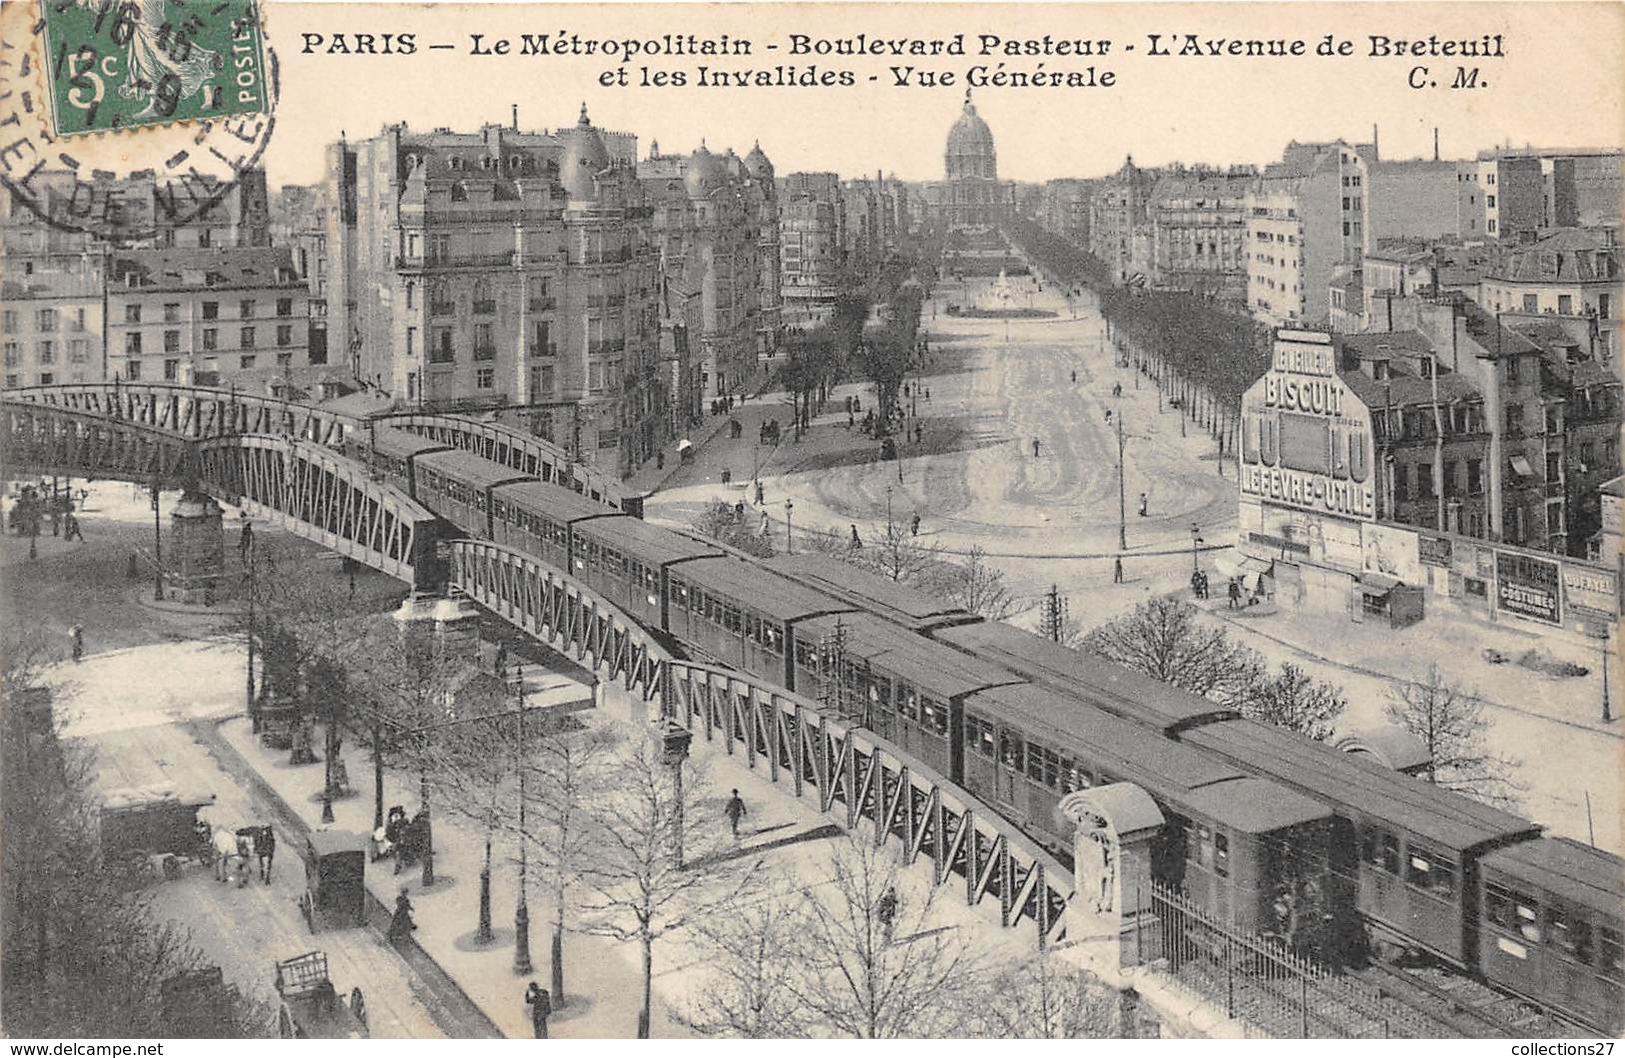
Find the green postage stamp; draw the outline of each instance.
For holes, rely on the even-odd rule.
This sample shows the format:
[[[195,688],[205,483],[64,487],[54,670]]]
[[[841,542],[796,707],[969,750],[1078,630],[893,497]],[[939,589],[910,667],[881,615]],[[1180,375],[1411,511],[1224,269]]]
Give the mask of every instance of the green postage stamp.
[[[261,113],[268,109],[266,54],[258,4],[255,0],[41,0],[55,134],[63,136]]]

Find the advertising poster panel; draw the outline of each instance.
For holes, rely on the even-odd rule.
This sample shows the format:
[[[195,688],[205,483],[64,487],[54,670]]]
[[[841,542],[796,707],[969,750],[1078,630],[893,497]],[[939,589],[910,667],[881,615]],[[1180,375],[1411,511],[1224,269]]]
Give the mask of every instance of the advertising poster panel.
[[[1498,550],[1496,554],[1497,606],[1501,610],[1554,625],[1563,623],[1559,587],[1559,567],[1557,562]]]

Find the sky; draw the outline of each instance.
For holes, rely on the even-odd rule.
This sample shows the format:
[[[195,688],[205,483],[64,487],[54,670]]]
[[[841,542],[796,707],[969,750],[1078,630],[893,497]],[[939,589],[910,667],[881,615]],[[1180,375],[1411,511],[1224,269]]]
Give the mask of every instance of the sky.
[[[664,151],[733,148],[743,155],[758,140],[779,171],[833,170],[850,177],[882,170],[908,180],[941,179],[945,136],[959,113],[972,66],[1006,70],[1114,74],[1111,87],[981,87],[973,102],[994,133],[1001,177],[1025,181],[1105,175],[1132,155],[1136,164],[1268,162],[1289,142],[1341,138],[1368,142],[1375,123],[1384,158],[1430,156],[1438,127],[1442,157],[1466,157],[1500,144],[1564,147],[1625,147],[1624,5],[1613,3],[1443,4],[828,4],[406,5],[363,3],[301,4],[268,0],[265,26],[281,71],[276,130],[265,160],[272,185],[320,180],[324,145],[340,137],[366,138],[390,123],[472,130],[487,122],[509,123],[516,103],[521,129],[538,130],[572,125],[583,101],[597,126],[636,133],[643,153],[654,138]],[[517,55],[525,33],[598,40],[655,39],[668,33],[750,41],[754,54],[722,58]],[[967,56],[793,56],[794,38],[948,39],[964,33]],[[694,85],[699,66],[732,72],[808,66],[854,79],[852,86],[715,88]],[[1152,56],[1150,33],[1176,46],[1193,33],[1205,48],[1216,40],[1304,40],[1309,54],[1301,57]],[[1500,33],[1502,58],[1370,56],[1371,39],[1476,41]],[[983,33],[1008,41],[1110,41],[1106,55],[977,55]],[[896,86],[893,65],[954,75],[953,84]],[[689,76],[685,87],[640,87],[643,69]],[[356,33],[371,33],[380,52],[387,32],[397,54],[356,54]],[[1328,34],[1351,45],[1353,55],[1321,57],[1314,52]],[[510,39],[510,54],[470,55],[475,32],[488,47]],[[1458,67],[1478,69],[1478,88],[1450,88]],[[398,54],[400,34],[415,34],[416,54]],[[336,38],[353,53],[331,54]],[[624,72],[628,85],[601,83]]]

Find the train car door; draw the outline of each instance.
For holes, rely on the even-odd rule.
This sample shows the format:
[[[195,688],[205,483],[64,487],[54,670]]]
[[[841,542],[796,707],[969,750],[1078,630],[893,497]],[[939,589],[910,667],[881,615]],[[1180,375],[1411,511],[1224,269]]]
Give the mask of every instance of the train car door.
[[[1021,735],[1001,726],[999,751],[995,771],[995,799],[1002,804],[1012,806],[1016,805],[1017,791],[1023,781],[1025,745]]]

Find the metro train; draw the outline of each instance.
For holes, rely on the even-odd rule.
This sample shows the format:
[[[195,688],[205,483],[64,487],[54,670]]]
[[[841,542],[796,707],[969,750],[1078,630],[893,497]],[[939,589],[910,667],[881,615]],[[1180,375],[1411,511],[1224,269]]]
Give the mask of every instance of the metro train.
[[[1153,877],[1176,886],[1234,928],[1283,935],[1283,906],[1315,900],[1325,927],[1309,941],[1318,956],[1339,962],[1402,951],[1425,955],[1587,1024],[1613,1031],[1622,1026],[1624,880],[1619,857],[1543,836],[1539,826],[1343,751],[1248,719],[1202,698],[1039,636],[959,610],[930,595],[819,555],[750,559],[711,541],[655,526],[571,492],[392,428],[379,427],[361,459],[462,531],[531,553],[589,585],[687,656],[729,666],[835,706],[989,803],[1060,855],[1070,856],[1071,828],[1056,818],[1055,804],[1069,792],[1115,781],[1135,781],[1156,800],[1168,823],[1153,847]]]

